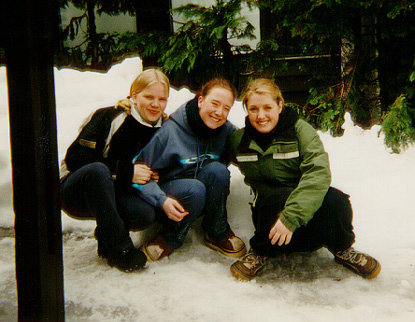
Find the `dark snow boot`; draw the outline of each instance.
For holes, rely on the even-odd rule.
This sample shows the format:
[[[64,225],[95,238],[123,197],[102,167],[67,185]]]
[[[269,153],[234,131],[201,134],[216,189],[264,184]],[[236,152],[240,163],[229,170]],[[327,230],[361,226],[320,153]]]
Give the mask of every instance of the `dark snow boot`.
[[[100,234],[98,228],[99,227],[96,227],[94,233],[95,238],[97,241],[97,255],[101,258],[108,258],[108,256],[109,252],[107,247],[104,244],[101,238],[100,239]]]
[[[113,253],[115,254],[109,253],[108,256],[108,263],[110,267],[115,267],[124,272],[131,272],[143,269],[147,261],[146,255],[141,251],[134,247],[125,250],[118,253]]]

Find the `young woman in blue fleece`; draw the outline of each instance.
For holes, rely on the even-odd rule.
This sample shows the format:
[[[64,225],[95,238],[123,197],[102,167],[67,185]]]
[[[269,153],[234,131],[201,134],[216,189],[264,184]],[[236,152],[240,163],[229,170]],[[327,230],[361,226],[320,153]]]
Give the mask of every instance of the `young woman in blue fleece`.
[[[182,245],[193,222],[199,217],[203,216],[202,226],[205,232],[205,242],[207,246],[227,256],[238,257],[243,256],[246,252],[245,244],[240,238],[236,237],[230,228],[227,218],[226,203],[230,185],[230,174],[227,168],[228,159],[225,155],[229,138],[236,128],[227,119],[230,110],[236,97],[236,92],[234,88],[226,79],[213,79],[202,87],[201,91],[191,100],[174,112],[148,144],[133,161],[134,164],[143,163],[159,174],[159,183],[151,180],[144,184],[134,184],[141,197],[150,204],[163,210],[163,214],[160,220],[164,229],[153,239],[145,243],[142,248],[149,261],[155,261],[169,255]]]

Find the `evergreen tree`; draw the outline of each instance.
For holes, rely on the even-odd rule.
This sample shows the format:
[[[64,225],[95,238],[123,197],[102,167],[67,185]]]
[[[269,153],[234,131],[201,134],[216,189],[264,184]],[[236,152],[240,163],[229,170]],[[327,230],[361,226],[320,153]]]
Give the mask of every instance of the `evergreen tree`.
[[[412,65],[415,44],[408,40],[414,36],[414,17],[413,13],[414,1],[386,0],[307,0],[282,0],[276,1],[264,0],[259,2],[261,11],[267,13],[274,22],[267,25],[261,22],[262,28],[268,28],[268,37],[261,43],[255,55],[264,59],[254,59],[256,70],[266,69],[277,60],[288,55],[329,55],[333,58],[340,56],[341,60],[331,59],[331,63],[338,64],[335,69],[325,71],[325,67],[331,65],[325,60],[319,59],[325,65],[299,64],[298,68],[302,69],[307,68],[315,76],[309,80],[310,96],[307,104],[301,108],[304,115],[311,119],[316,126],[330,129],[335,133],[342,133],[340,128],[344,112],[350,111],[354,120],[363,127],[369,127],[373,124],[381,122],[381,114],[387,110],[387,106],[400,94],[398,88],[402,89],[409,69]],[[395,78],[388,77],[392,72]],[[400,86],[396,82],[396,78],[400,81]],[[324,121],[329,114],[328,122]],[[406,73],[401,67],[406,67]],[[399,43],[398,48],[394,43]]]
[[[241,15],[242,5],[250,3],[242,0],[217,0],[210,8],[195,4],[188,4],[177,8],[172,11],[179,14],[185,19],[175,34],[168,39],[167,47],[159,59],[166,71],[176,78],[181,76],[194,86],[198,86],[206,80],[216,76],[222,76],[232,80],[237,87],[239,79],[239,64],[237,55],[247,53],[253,50],[246,44],[238,45],[231,43],[235,39],[254,39],[254,27]],[[192,79],[188,80],[191,73]]]
[[[383,8],[385,9],[388,24],[383,23],[381,28],[384,41],[382,47],[381,71],[384,71],[383,83],[388,90],[384,91],[384,102],[389,104],[393,98],[394,100],[388,108],[383,118],[382,130],[385,135],[385,144],[397,153],[407,148],[415,143],[415,44],[412,40],[415,35],[415,26],[413,22],[415,21],[415,1],[405,0],[407,1],[394,1]]]
[[[139,32],[108,36],[96,34],[93,18],[89,21],[86,56],[93,62],[111,54],[109,61],[121,53],[130,52],[138,53],[145,61],[162,66],[177,86],[185,84],[194,89],[211,77],[222,76],[229,78],[240,89],[249,77],[265,76],[277,79],[289,67],[291,74],[295,69],[305,77],[304,83],[309,87],[308,97],[303,105],[294,105],[299,113],[318,128],[331,131],[334,135],[340,135],[345,112],[349,111],[356,123],[366,128],[382,121],[386,144],[397,151],[413,143],[415,118],[414,106],[415,44],[412,40],[415,36],[415,0],[260,0],[216,0],[210,8],[192,3],[172,10],[185,20],[174,34],[167,28],[161,28],[161,24],[147,25],[144,18],[138,22]],[[150,16],[156,14],[152,9],[152,3],[131,0],[115,1],[71,0],[75,4],[86,11],[84,17],[75,17],[66,30],[69,36],[76,34],[80,20],[88,16],[93,16],[91,8],[98,14],[103,13],[134,12],[134,6],[144,6],[142,12],[148,12]],[[254,28],[241,14],[242,5],[253,6],[258,4],[261,14],[261,40],[255,49],[243,44],[237,46],[233,39],[253,39]],[[165,5],[170,0],[156,0]],[[68,0],[60,0],[64,5]],[[295,59],[300,56],[304,59]]]
[[[83,43],[74,49],[75,54],[79,55],[81,61],[90,61],[88,66],[94,69],[104,67],[113,62],[113,57],[110,52],[116,49],[115,39],[110,35],[102,34],[97,33],[96,26],[96,15],[100,15],[104,13],[111,15],[123,13],[127,13],[131,14],[135,13],[136,0],[120,0],[116,1],[106,0],[60,0],[61,7],[66,7],[70,3],[75,7],[84,11],[82,15],[77,17],[73,17],[68,25],[64,29],[62,33],[63,37],[73,40],[77,36],[83,21],[86,21],[87,29]],[[85,50],[80,49],[83,45],[87,45]]]

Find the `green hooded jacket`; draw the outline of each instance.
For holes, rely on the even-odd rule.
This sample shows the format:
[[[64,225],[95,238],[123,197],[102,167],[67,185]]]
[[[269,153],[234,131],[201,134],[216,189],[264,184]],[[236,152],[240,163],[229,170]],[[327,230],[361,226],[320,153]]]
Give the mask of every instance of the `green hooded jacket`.
[[[293,233],[298,227],[306,225],[320,207],[331,183],[331,175],[328,156],[318,135],[314,128],[304,120],[298,119],[293,126],[295,131],[291,138],[280,138],[276,136],[264,151],[248,134],[245,128],[235,131],[232,135],[230,141],[230,150],[231,158],[238,166],[245,178],[245,182],[255,191],[255,199],[269,193],[273,188],[283,186],[295,188],[286,201],[285,207],[279,215],[280,220]]]

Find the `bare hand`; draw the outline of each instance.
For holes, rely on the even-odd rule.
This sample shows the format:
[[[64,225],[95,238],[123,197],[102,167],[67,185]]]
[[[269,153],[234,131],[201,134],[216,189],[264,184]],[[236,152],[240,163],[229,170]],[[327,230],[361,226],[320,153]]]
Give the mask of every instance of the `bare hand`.
[[[144,164],[135,164],[134,167],[134,171],[132,181],[134,183],[140,184],[144,184],[148,182],[152,177],[154,172],[146,165]]]
[[[270,233],[269,234],[269,239],[271,240],[271,244],[274,245],[278,242],[278,246],[287,245],[289,244],[292,238],[293,233],[278,219],[276,223],[271,229]]]
[[[179,202],[173,199],[168,197],[164,203],[163,204],[162,208],[168,217],[168,218],[177,222],[180,222],[183,218],[189,214],[180,204]]]

